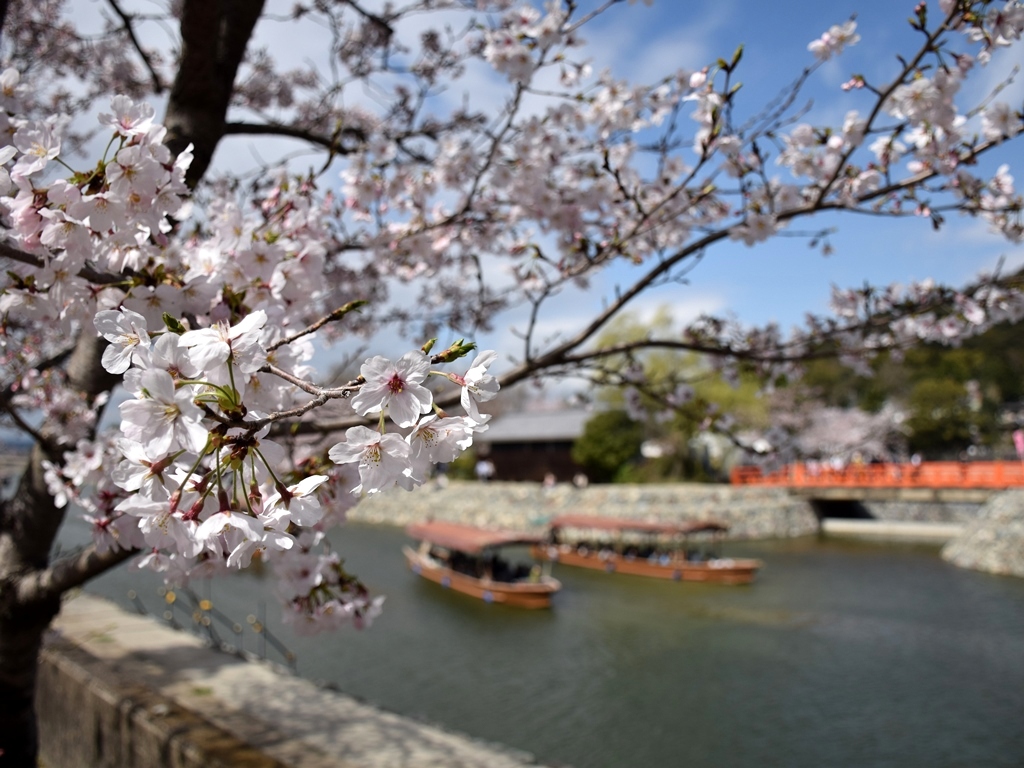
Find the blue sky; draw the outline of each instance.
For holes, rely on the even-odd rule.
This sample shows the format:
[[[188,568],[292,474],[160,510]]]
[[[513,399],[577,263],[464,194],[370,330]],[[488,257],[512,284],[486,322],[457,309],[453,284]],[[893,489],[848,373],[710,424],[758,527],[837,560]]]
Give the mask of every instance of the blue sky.
[[[805,46],[832,25],[856,15],[861,41],[818,71],[803,93],[813,101],[809,122],[818,116],[840,122],[848,109],[868,110],[867,94],[841,91],[840,85],[854,73],[862,73],[872,82],[885,82],[896,70],[895,51],[910,52],[920,36],[906,22],[915,4],[901,0],[860,0],[856,2],[808,2],[804,0],[768,3],[757,0],[725,0],[713,3],[656,2],[649,8],[641,4],[613,8],[591,31],[590,40],[605,51],[616,51],[615,72],[641,79],[679,67],[695,69],[719,56],[728,57],[740,43],[745,47],[738,79],[744,83],[739,99],[754,109],[788,85],[812,58]],[[799,239],[779,238],[751,247],[736,243],[719,243],[692,274],[690,288],[673,290],[666,298],[681,306],[689,302],[735,312],[742,320],[758,323],[774,320],[787,327],[800,321],[804,312],[825,310],[831,282],[846,287],[932,278],[961,283],[1005,256],[1012,266],[1024,262],[1023,250],[991,232],[983,222],[952,215],[947,227],[936,233],[925,219],[892,220],[847,216],[808,220],[797,228],[808,230],[816,223],[839,227],[831,242],[836,252],[826,258]],[[987,166],[1024,159],[1021,146],[1008,145]],[[997,57],[979,79],[982,85],[996,82],[995,70],[1005,73],[1007,57]],[[1018,81],[1000,97],[1020,106],[1022,90]],[[648,302],[659,303],[657,294]]]
[[[753,113],[786,88],[813,59],[806,45],[830,27],[856,14],[861,41],[821,68],[806,87],[801,101],[814,101],[807,122],[838,124],[849,109],[869,109],[869,94],[842,91],[840,85],[855,72],[881,84],[897,70],[895,52],[911,53],[920,38],[906,23],[914,8],[914,0],[811,1],[717,0],[703,3],[678,0],[655,0],[653,6],[618,4],[586,26],[583,34],[595,71],[608,66],[616,76],[647,83],[678,69],[696,70],[745,46],[738,79],[744,84],[738,98],[739,109]],[[726,241],[715,245],[691,275],[688,286],[667,286],[646,296],[633,310],[646,313],[668,303],[681,322],[702,312],[733,313],[746,323],[779,322],[785,329],[800,322],[805,311],[826,312],[831,284],[848,287],[934,278],[946,282],[963,282],[1005,257],[1010,267],[1024,265],[1024,250],[991,233],[984,222],[952,215],[945,229],[935,233],[927,220],[837,216],[808,220],[792,229],[838,226],[830,241],[835,253],[826,257],[799,238],[782,237],[751,247]],[[541,320],[548,333],[570,332],[601,307],[617,286],[628,285],[637,271],[623,263],[595,280],[589,292],[564,295],[551,302]],[[267,43],[285,66],[316,60],[322,49],[314,30],[293,30],[286,24],[267,22],[258,26],[256,43]],[[253,165],[256,154],[265,159],[297,150],[296,142],[235,139],[219,148],[215,164],[236,170]],[[525,315],[521,310],[496,318],[497,331],[477,338],[483,348],[495,348],[508,358],[520,356],[515,329],[523,329]],[[504,90],[501,76],[471,73],[448,95],[458,103],[463,88],[474,103],[497,99]],[[973,74],[973,95],[980,96],[1004,77],[1012,56],[996,56],[989,68]],[[1023,141],[999,149],[984,165],[990,169],[1024,159]],[[423,341],[410,339],[398,347],[391,331],[373,340],[370,349],[395,355]],[[1019,107],[1024,93],[1020,78],[1000,97]],[[270,11],[286,11],[291,0],[270,0]],[[580,0],[583,13],[599,5],[598,0]],[[430,15],[422,15],[411,23],[426,26]],[[375,7],[383,0],[366,0],[367,7]],[[789,172],[779,169],[776,173],[785,181]],[[84,14],[93,4],[76,5]],[[1024,172],[1018,171],[1018,186],[1024,182]],[[928,5],[938,14],[936,0]],[[296,167],[309,167],[305,158]]]
[[[806,46],[832,25],[856,15],[861,41],[819,69],[802,92],[800,103],[813,102],[805,121],[817,124],[839,124],[849,109],[870,110],[870,94],[844,91],[839,86],[857,72],[878,85],[888,81],[899,69],[894,53],[913,54],[920,37],[907,23],[915,4],[907,0],[860,0],[852,2],[721,0],[711,3],[685,3],[678,0],[655,0],[653,6],[619,4],[587,26],[583,33],[595,71],[608,66],[616,76],[647,83],[681,68],[693,71],[731,54],[739,44],[745,47],[738,78],[744,85],[739,97],[740,109],[754,113],[789,86],[813,58]],[[836,215],[807,220],[792,227],[802,231],[830,226],[839,228],[829,240],[835,252],[826,257],[804,239],[781,237],[751,247],[728,241],[716,244],[689,277],[689,284],[666,286],[645,296],[630,309],[644,315],[669,304],[680,323],[704,312],[729,313],[750,324],[778,322],[785,330],[801,322],[806,312],[827,313],[831,284],[846,288],[932,279],[961,284],[1004,258],[1010,268],[1024,265],[1024,251],[989,230],[984,222],[952,215],[938,233],[925,218],[897,220]],[[540,327],[551,336],[570,333],[603,306],[616,287],[628,285],[640,272],[622,263],[594,280],[587,293],[568,293],[551,301],[542,315]],[[496,348],[504,358],[521,358],[517,332],[525,327],[525,311],[511,311],[497,319],[495,332],[476,337],[482,348]],[[987,93],[1007,73],[1009,56],[996,56],[988,69],[974,72],[973,94]],[[989,169],[1024,158],[1021,146],[1010,144],[984,163]],[[1023,91],[1018,80],[1000,97],[1019,107]],[[379,336],[370,348],[391,353],[392,336]],[[787,181],[789,171],[777,170],[779,177]],[[471,96],[486,98],[479,86]]]

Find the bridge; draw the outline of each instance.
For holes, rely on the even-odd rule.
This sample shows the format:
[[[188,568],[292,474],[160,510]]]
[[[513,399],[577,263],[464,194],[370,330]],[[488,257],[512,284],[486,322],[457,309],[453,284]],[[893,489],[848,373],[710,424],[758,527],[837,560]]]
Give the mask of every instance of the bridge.
[[[786,487],[795,495],[815,500],[886,501],[961,503],[984,503],[993,493],[1010,488],[1024,487],[1024,461],[989,461],[985,462],[942,462],[853,464],[838,469],[823,463],[790,464],[776,471],[766,473],[758,467],[736,467],[730,475],[733,485]]]
[[[914,540],[942,543],[959,534],[971,514],[962,512],[964,507],[981,507],[994,493],[1011,488],[1024,488],[1024,463],[1013,461],[943,462],[856,464],[838,468],[815,462],[788,465],[768,474],[757,467],[740,467],[732,470],[731,483],[738,486],[784,487],[793,495],[808,499],[818,517],[822,533],[834,536]],[[961,508],[959,512],[946,510],[938,515],[908,515],[905,510],[918,504],[923,508],[951,506]],[[874,513],[880,508],[871,502],[899,502],[903,509],[878,520]]]

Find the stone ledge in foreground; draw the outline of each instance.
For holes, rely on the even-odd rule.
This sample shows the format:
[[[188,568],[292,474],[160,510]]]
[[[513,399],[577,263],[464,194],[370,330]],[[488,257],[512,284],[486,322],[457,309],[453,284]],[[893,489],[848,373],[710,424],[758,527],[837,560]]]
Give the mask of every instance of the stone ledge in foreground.
[[[213,650],[195,636],[170,629],[152,619],[127,613],[111,602],[83,593],[66,601],[44,650],[37,693],[42,757],[49,768],[164,768],[432,768],[441,765],[452,768],[520,768],[536,764],[530,755],[480,741],[372,707],[348,696],[320,688],[311,682]]]

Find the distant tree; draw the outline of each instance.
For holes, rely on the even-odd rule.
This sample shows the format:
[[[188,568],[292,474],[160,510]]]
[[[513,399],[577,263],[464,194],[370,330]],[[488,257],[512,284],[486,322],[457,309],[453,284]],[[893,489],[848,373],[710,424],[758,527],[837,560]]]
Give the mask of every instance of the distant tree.
[[[906,457],[906,416],[902,409],[891,403],[872,413],[855,405],[848,407],[830,405],[824,398],[802,386],[795,384],[775,391],[770,398],[771,426],[747,442],[753,450],[748,453],[747,460],[773,468],[786,463],[807,459],[852,461],[857,456],[867,461],[875,459],[888,460]]]
[[[599,411],[587,421],[583,433],[574,443],[571,453],[573,460],[584,468],[590,480],[597,482],[611,482],[628,463],[640,458],[640,449],[645,437],[643,425],[635,421],[623,410]]]
[[[1021,325],[1002,323],[954,347],[931,343],[916,345],[897,354],[885,352],[872,361],[871,375],[856,375],[834,358],[814,360],[806,364],[798,385],[805,398],[817,401],[830,408],[857,408],[874,413],[889,405],[902,410],[908,416],[904,426],[911,450],[928,455],[953,455],[973,445],[994,450],[1009,450],[1008,427],[999,423],[998,414],[1002,406],[1024,400],[1024,329]]]
[[[630,464],[619,476],[620,481],[642,482],[722,479],[718,468],[711,466],[708,447],[711,433],[729,436],[736,442],[741,442],[740,435],[750,430],[762,430],[768,426],[767,400],[760,395],[763,381],[749,365],[723,370],[696,352],[667,348],[633,350],[606,358],[591,377],[596,400],[611,408],[625,410],[635,422],[642,424],[646,440],[657,453]],[[648,317],[626,313],[612,321],[597,340],[597,344],[611,347],[632,344],[655,335],[663,336],[678,331],[672,307],[662,304]]]
[[[973,369],[971,377],[979,382],[986,400],[999,404],[1014,403],[1024,401],[1024,328],[1021,324],[1001,323],[982,334],[964,341],[963,349],[981,353],[972,361]]]
[[[981,442],[983,427],[989,427],[987,414],[976,408],[971,408],[969,388],[963,383],[950,378],[930,378],[916,382],[907,397],[910,412],[907,423],[910,432],[909,441],[910,449],[930,458],[955,458],[963,451]]]

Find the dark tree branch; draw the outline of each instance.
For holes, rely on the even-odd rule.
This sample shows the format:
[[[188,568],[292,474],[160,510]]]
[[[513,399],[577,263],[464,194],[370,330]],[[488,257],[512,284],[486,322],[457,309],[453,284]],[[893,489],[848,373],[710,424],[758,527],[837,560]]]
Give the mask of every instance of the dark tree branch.
[[[281,136],[300,139],[325,148],[335,155],[347,155],[359,150],[358,147],[347,147],[339,140],[343,137],[351,137],[360,142],[365,142],[367,138],[366,134],[361,130],[353,128],[342,128],[332,136],[324,136],[302,128],[273,123],[261,123],[229,122],[224,125],[224,135],[264,135]]]
[[[354,10],[365,19],[375,25],[386,38],[390,38],[393,34],[393,29],[384,17],[371,13],[365,9],[354,0],[343,0],[343,2]]]
[[[122,22],[126,33],[135,49],[141,58],[149,74],[155,94],[161,95],[167,88],[154,68],[151,57],[141,45],[134,31],[133,24],[134,17],[128,14],[121,8],[116,0],[108,0],[109,5]]]
[[[21,263],[41,269],[45,267],[45,263],[42,258],[17,249],[0,241],[0,257],[5,257]],[[128,270],[122,275],[97,271],[91,267],[85,266],[76,275],[95,284],[113,284],[121,282],[132,273]]]
[[[17,585],[17,596],[21,602],[28,603],[58,598],[65,592],[81,585],[137,554],[138,550],[126,549],[108,550],[100,553],[94,545],[90,545],[81,551],[58,560],[49,567],[43,570],[34,571],[18,580]]]

